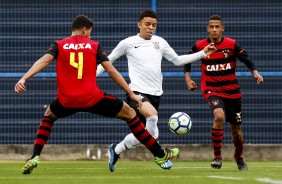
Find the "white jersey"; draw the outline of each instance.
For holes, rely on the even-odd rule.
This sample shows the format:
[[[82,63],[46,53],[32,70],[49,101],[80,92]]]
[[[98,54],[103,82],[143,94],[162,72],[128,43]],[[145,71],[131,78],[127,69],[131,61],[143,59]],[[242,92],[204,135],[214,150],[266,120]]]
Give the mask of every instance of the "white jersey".
[[[179,56],[176,53],[164,39],[154,34],[150,40],[146,40],[142,38],[137,33],[137,35],[129,37],[119,42],[119,43],[114,49],[108,57],[111,62],[113,62],[123,55],[126,55],[128,62],[128,70],[130,81],[129,87],[134,91],[156,96],[161,96],[163,93],[162,85],[163,79],[161,68],[161,63],[163,57],[172,62],[176,65],[183,65],[198,60],[206,54],[202,51],[194,54]],[[104,71],[103,67],[100,65],[97,70],[97,76]]]
[[[162,82],[163,78],[161,70],[161,64],[163,55],[167,60],[171,60],[178,56],[175,52],[163,38],[154,35],[150,40],[146,40],[137,35],[126,38],[121,41],[108,57],[111,62],[117,59],[123,55],[126,55],[128,62],[128,70],[130,81],[129,87],[134,91],[136,91],[147,94],[158,96],[162,95],[163,92],[162,87]]]

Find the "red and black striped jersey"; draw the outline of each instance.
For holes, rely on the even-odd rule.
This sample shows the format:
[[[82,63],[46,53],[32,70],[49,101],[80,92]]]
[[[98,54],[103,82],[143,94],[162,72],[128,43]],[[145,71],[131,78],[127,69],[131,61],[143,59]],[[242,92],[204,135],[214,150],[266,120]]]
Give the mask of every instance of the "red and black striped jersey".
[[[241,48],[239,44],[234,39],[228,38],[222,38],[221,42],[216,44],[217,51],[206,57],[201,59],[201,69],[202,73],[201,90],[205,98],[213,95],[220,96],[224,98],[239,98],[242,96],[238,82],[235,74],[236,64],[236,58],[245,63],[246,66],[252,71],[256,69],[255,65],[249,58],[245,50]],[[210,39],[204,39],[196,42],[190,53],[196,52],[201,50],[210,43]],[[190,66],[186,66],[184,70],[190,72]]]

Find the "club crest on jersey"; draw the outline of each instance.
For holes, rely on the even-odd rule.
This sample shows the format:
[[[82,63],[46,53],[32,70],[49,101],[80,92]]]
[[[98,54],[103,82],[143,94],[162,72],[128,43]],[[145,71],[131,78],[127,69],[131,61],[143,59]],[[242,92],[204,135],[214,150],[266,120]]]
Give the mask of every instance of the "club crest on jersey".
[[[230,63],[226,63],[224,64],[220,64],[210,65],[206,65],[206,70],[209,71],[218,71],[227,70],[231,69],[231,64]]]
[[[88,44],[83,43],[75,44],[71,43],[67,43],[63,45],[63,48],[66,49],[72,49],[76,50],[83,49],[91,49],[91,44],[87,43]]]
[[[222,50],[222,51],[224,58],[228,58],[228,57],[230,50]]]
[[[154,46],[155,49],[158,50],[160,49],[159,42],[153,42]]]

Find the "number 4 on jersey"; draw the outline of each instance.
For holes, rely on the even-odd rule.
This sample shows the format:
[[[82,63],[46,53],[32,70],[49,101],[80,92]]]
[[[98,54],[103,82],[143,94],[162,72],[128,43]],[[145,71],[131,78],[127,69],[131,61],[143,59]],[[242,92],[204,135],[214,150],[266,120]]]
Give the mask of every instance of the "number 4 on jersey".
[[[78,79],[82,79],[83,65],[83,52],[78,52],[78,62],[79,63],[75,62],[75,52],[70,52],[70,65],[78,69],[78,73],[77,77]]]

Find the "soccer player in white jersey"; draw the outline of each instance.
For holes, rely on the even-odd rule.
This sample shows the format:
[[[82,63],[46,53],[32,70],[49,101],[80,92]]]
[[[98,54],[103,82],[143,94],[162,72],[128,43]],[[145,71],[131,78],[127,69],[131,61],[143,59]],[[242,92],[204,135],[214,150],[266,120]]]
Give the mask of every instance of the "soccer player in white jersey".
[[[128,96],[127,101],[131,107],[135,109],[142,122],[146,122],[146,128],[155,139],[158,139],[159,131],[157,126],[158,118],[158,110],[161,96],[163,93],[162,84],[163,78],[161,70],[161,63],[163,57],[174,64],[179,66],[196,61],[210,54],[216,50],[213,44],[206,46],[203,50],[193,54],[178,56],[174,50],[170,46],[164,38],[154,35],[157,25],[158,16],[154,11],[148,10],[144,10],[140,15],[138,23],[138,27],[140,31],[137,35],[129,37],[119,42],[119,43],[114,49],[108,57],[112,63],[123,55],[126,55],[128,62],[128,70],[130,81],[129,85],[133,92],[142,98],[142,105],[141,109],[136,109],[136,103],[132,101]],[[133,134],[129,134],[118,144],[111,144],[109,148],[110,150],[109,169],[112,173],[115,169],[115,165],[120,155],[123,151],[136,147],[140,143]],[[172,165],[171,161],[168,161],[160,167],[164,169],[170,169]],[[97,70],[97,76],[101,74],[104,70],[100,64]]]

